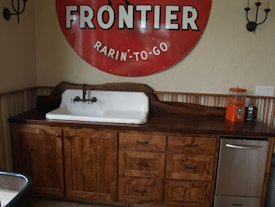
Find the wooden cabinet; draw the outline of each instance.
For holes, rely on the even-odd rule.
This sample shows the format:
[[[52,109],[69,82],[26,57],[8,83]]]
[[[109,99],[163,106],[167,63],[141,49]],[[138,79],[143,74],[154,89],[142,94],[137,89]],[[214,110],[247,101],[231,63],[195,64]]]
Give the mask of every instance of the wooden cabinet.
[[[66,197],[70,199],[77,199],[101,202],[110,202],[116,200],[117,176],[117,133],[105,132],[89,129],[82,129],[62,128],[39,125],[34,125],[12,124],[11,128],[13,144],[14,169],[19,172],[25,173],[31,177],[33,182],[33,189],[36,194],[54,197]]]
[[[217,139],[213,137],[192,137],[170,136],[168,138],[166,163],[167,161],[166,172],[165,195],[165,200],[168,204],[181,205],[188,207],[210,207],[212,203],[213,192],[214,186],[215,164],[217,160],[216,151],[217,143]]]
[[[65,164],[67,195],[70,198],[85,200],[96,201],[111,202],[116,200],[117,174],[117,134],[113,132],[106,132],[98,130],[88,129],[76,129],[66,128],[64,131],[64,142]]]
[[[66,89],[81,89],[82,85],[63,82],[53,89],[51,96],[38,98],[38,108],[10,118],[13,146],[14,167],[16,171],[22,172],[30,175],[33,180],[33,189],[35,193],[52,197],[61,197],[65,199],[100,203],[149,207],[211,207],[213,203],[219,141],[218,134],[223,135],[238,136],[251,138],[256,137],[274,137],[275,131],[258,122],[243,123],[240,125],[231,125],[224,122],[225,108],[210,107],[183,103],[168,103],[160,102],[153,89],[144,85],[124,83],[120,84],[88,85],[87,90],[106,90],[143,92],[148,96],[150,104],[150,112],[147,123],[141,125],[79,122],[51,120],[47,120],[43,111],[58,107],[63,93]],[[266,177],[264,187],[262,191],[262,199],[266,193],[267,179],[272,155],[272,151],[270,146],[266,170]],[[270,138],[272,145],[274,144],[274,138]]]
[[[62,132],[60,128],[54,127],[35,125],[13,124],[11,126],[11,130],[13,146],[14,170],[15,171],[27,174],[27,175],[31,176],[33,184],[32,185],[34,193],[41,194],[53,197],[60,197],[64,196],[63,167],[62,144]]]
[[[165,165],[166,136],[162,136],[149,134],[142,134],[120,133],[119,136],[119,163],[118,196],[118,200],[124,202],[133,202],[137,203],[152,202],[162,202],[163,198],[163,193]]]
[[[108,130],[85,128],[57,127],[42,125],[11,124],[13,145],[14,166],[15,170],[30,175],[33,180],[33,188],[35,193],[52,197],[60,197],[75,200],[114,204],[118,202],[139,205],[162,206],[211,207],[214,189],[215,171],[217,159],[217,139],[213,137],[168,136],[164,133],[140,133],[134,132],[123,133],[116,130]]]
[[[119,136],[119,182],[118,197],[119,201],[133,203],[150,203],[151,207],[159,205],[164,206],[204,207],[210,207],[212,203],[214,184],[215,167],[216,159],[217,139],[214,137],[196,137],[174,136],[167,136],[151,134],[142,134],[120,133]]]

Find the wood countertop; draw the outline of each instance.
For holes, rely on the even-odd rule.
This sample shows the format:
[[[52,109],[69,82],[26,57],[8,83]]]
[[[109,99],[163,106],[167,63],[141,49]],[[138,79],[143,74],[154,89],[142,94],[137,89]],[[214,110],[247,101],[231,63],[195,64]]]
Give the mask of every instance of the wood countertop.
[[[275,130],[265,125],[260,122],[250,122],[232,123],[225,120],[224,117],[187,117],[180,115],[165,113],[151,113],[148,118],[147,123],[139,125],[131,124],[116,124],[93,122],[71,121],[47,120],[45,117],[46,112],[39,110],[35,109],[10,118],[9,121],[12,123],[37,124],[47,125],[51,126],[70,127],[77,128],[84,127],[89,128],[108,129],[124,131],[130,130],[139,131],[155,132],[178,133],[191,134],[206,135],[229,136],[262,137],[275,137]]]
[[[44,115],[53,109],[58,107],[60,103],[62,93],[67,89],[81,89],[83,85],[64,82],[62,82],[58,85],[57,85],[50,96],[42,97],[37,98],[38,108],[18,115],[10,118],[9,121],[13,123],[40,124],[52,126],[69,127],[78,128],[83,127],[105,129],[119,130],[120,132],[129,130],[133,131],[162,132],[175,134],[176,133],[222,136],[222,135],[231,136],[260,137],[275,137],[275,130],[259,122],[246,122],[232,123],[225,120],[225,108],[211,107],[191,104],[181,103],[169,103],[159,101],[152,88],[144,84],[128,83],[114,83],[99,85],[86,85],[87,90],[101,90],[124,91],[136,91],[143,92],[149,97],[150,103],[150,111],[147,123],[139,125],[131,124],[118,124],[72,121],[47,120]]]

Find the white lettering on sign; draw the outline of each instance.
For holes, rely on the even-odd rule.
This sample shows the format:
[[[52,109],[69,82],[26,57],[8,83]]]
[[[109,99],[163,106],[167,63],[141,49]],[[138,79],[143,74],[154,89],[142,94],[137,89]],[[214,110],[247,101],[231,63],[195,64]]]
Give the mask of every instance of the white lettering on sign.
[[[145,61],[149,59],[151,55],[158,56],[162,53],[164,53],[168,51],[168,45],[164,42],[162,42],[158,45],[153,47],[151,51],[144,51],[146,50],[138,51],[133,51],[132,53],[130,49],[127,50],[127,52],[123,51],[116,50],[103,44],[101,41],[96,41],[96,42],[93,46],[94,49],[101,54],[109,58],[116,60],[125,62],[126,61],[132,59],[138,62],[139,61]]]
[[[80,16],[84,17],[80,19],[80,28],[83,29],[86,27],[87,24],[88,28],[94,28],[94,26],[92,22],[93,16],[94,18],[94,13],[92,9],[90,8],[92,7],[84,6],[80,8]],[[86,16],[84,15],[89,14]]]
[[[97,18],[99,26],[103,29],[107,29],[111,28],[114,23],[115,19],[115,17],[114,10],[109,5],[105,5],[100,7],[97,13]],[[104,13],[108,13],[108,17],[109,16],[107,23],[106,21],[105,23],[103,19]],[[81,19],[81,16],[80,17]]]
[[[76,20],[76,16],[71,14],[73,13],[77,12],[78,9],[77,6],[66,6],[66,21],[66,28],[71,28],[72,26],[72,22]],[[67,15],[68,14],[69,14],[71,15]]]
[[[133,5],[129,5],[128,7],[127,5],[127,12],[126,9],[124,6],[120,6],[119,8],[119,12],[121,16],[121,18],[119,18],[118,28],[121,29],[125,28],[125,24],[128,29],[133,29],[134,27],[134,19],[130,17],[133,17],[134,15],[134,9]]]
[[[66,29],[71,29],[74,23],[78,22],[81,29],[89,28],[90,29],[95,29],[95,23],[97,23],[101,29],[106,30],[112,28],[116,21],[118,22],[118,28],[121,29],[127,28],[128,29],[132,29],[135,27],[134,22],[139,22],[138,28],[145,29],[148,27],[148,16],[153,14],[153,29],[160,29],[162,25],[166,30],[188,30],[197,31],[199,30],[198,26],[196,22],[198,18],[198,12],[196,8],[191,6],[173,6],[165,5],[164,8],[159,5],[135,5],[128,5],[126,8],[125,5],[118,5],[118,16],[112,7],[108,5],[102,5],[96,12],[92,7],[88,5],[82,5],[78,6],[74,5],[75,6],[66,6]],[[165,14],[164,19],[165,17],[164,25],[160,24],[161,14],[163,11]],[[76,15],[79,11],[79,18],[76,18]],[[134,19],[138,17],[140,19]],[[109,18],[104,18],[106,16]]]
[[[114,49],[110,47],[106,47],[108,46],[102,44],[102,42],[98,41],[94,44],[93,48],[100,53],[109,58],[122,61],[126,61],[127,59],[127,52],[122,52]]]

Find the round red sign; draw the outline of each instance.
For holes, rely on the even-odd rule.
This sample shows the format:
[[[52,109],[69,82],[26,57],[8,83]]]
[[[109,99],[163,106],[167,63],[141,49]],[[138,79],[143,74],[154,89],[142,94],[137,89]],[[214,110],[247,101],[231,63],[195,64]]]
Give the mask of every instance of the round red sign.
[[[121,76],[143,76],[153,74],[164,70],[174,65],[183,59],[193,48],[197,43],[203,32],[207,24],[211,8],[211,0],[168,0],[170,1],[156,0],[151,1],[145,0],[56,0],[56,6],[59,22],[63,33],[69,43],[80,57],[96,68],[108,73]]]

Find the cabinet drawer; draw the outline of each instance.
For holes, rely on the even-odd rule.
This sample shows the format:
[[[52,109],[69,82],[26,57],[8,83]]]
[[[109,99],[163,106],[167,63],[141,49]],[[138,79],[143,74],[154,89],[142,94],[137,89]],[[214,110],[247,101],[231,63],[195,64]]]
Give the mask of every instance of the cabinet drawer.
[[[167,154],[167,160],[166,175],[168,179],[177,179],[190,180],[211,181],[212,177],[214,168],[214,156],[212,155],[195,155],[173,154]]]
[[[72,137],[77,137],[81,138],[85,137],[94,138],[103,138],[107,139],[112,138],[117,139],[117,133],[113,131],[109,130],[101,130],[89,128],[78,128],[74,129],[65,127],[64,129],[63,127],[63,133],[65,138],[69,139]]]
[[[177,152],[177,153],[194,154],[215,154],[216,148],[216,142],[217,144],[216,138],[208,138],[190,137],[186,137],[174,136],[176,137],[171,136],[169,137],[168,138],[168,151]]]
[[[166,145],[166,136],[157,135],[145,134],[134,134],[124,133],[120,133],[119,136],[119,149],[121,150],[125,150],[132,151],[130,150],[137,151],[152,151],[161,152],[165,151]]]
[[[163,191],[163,183],[161,180],[147,179],[141,179],[123,178],[119,178],[118,195],[118,200],[120,201],[133,202],[138,203],[146,201],[147,202],[153,201],[155,202],[162,201]]]
[[[172,181],[168,181],[166,182],[165,191],[165,201],[168,203],[181,204],[181,206],[198,206],[209,207],[211,191],[211,184],[207,182],[186,182]]]
[[[20,133],[27,134],[28,136],[32,136],[36,137],[39,136],[43,137],[44,136],[51,136],[55,137],[60,138],[62,134],[62,132],[61,128],[49,126],[39,125],[12,125],[13,129],[12,130],[12,134],[14,130],[15,131],[18,133]],[[18,138],[20,138],[19,136]]]
[[[257,197],[246,197],[228,196],[215,196],[214,203],[214,207],[234,207],[257,207],[261,206],[261,198]],[[275,205],[270,205],[270,207],[272,206],[273,207]],[[267,205],[266,205],[267,207],[269,206]]]
[[[119,175],[123,176],[138,177],[163,178],[164,177],[165,153],[161,153],[142,152],[126,151],[120,151],[119,154]]]

